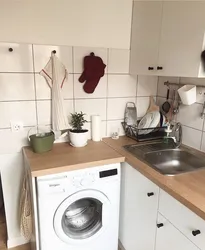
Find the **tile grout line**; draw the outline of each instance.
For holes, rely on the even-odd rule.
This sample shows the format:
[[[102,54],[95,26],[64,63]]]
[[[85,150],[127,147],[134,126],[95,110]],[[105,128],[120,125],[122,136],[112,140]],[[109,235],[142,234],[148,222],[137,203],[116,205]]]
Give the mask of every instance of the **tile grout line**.
[[[109,96],[108,89],[108,80],[109,82],[108,73],[106,76],[106,127],[105,131],[106,129],[105,133],[107,137],[108,131],[108,121],[107,123],[108,119],[108,94]],[[109,52],[110,52],[108,47],[107,50],[107,73],[109,70]]]
[[[139,78],[137,74],[136,79],[136,95],[135,100],[136,110],[137,112],[137,107],[138,95],[137,97],[139,83]],[[137,113],[137,120],[138,118],[138,111]]]
[[[73,109],[74,113],[76,108],[75,107],[75,86],[74,82],[75,78],[74,73],[72,77],[73,79]],[[72,69],[73,67],[72,71],[74,72],[74,48],[72,45]]]
[[[38,121],[39,123],[38,118],[38,109],[37,100],[37,96],[36,81],[36,76],[34,72],[35,72],[35,66],[34,51],[34,47],[32,43],[32,56],[33,68],[33,72],[34,86],[35,100],[35,105],[36,115],[35,113],[36,117],[36,124],[38,127]]]

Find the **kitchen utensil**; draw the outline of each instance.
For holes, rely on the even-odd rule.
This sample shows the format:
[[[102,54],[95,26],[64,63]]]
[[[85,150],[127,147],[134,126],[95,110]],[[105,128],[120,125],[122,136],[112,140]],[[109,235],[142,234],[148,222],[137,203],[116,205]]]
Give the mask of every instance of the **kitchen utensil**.
[[[178,89],[178,92],[180,96],[181,100],[184,105],[190,105],[196,102],[196,86],[194,85],[184,85],[184,86]]]
[[[138,129],[142,129],[149,128],[153,118],[153,114],[150,112],[151,113],[147,113],[141,120],[138,125]],[[142,134],[146,133],[146,130],[140,130],[139,134]]]
[[[169,96],[170,90],[168,87],[167,92],[167,98],[165,102],[164,102],[162,106],[162,110],[163,110],[165,114],[169,112],[171,106],[168,100],[169,100]]]
[[[149,129],[150,130],[142,130],[138,133],[141,134],[147,134],[153,131],[155,128],[160,126],[160,117],[161,119],[160,112],[158,111],[154,111],[149,113],[148,113],[143,117],[138,126],[138,129],[141,129],[150,128]],[[151,128],[152,128],[154,129],[150,129]]]
[[[176,90],[177,89],[173,89],[173,95],[171,99],[171,106],[169,111],[166,115],[167,120],[168,122],[172,121],[173,117],[174,103],[175,96]]]
[[[149,127],[150,128],[154,128],[158,126],[160,126],[160,112],[156,111],[152,112],[152,121]]]
[[[173,113],[175,116],[178,112],[179,114],[179,96],[177,91],[175,91],[174,100],[173,109]]]
[[[135,126],[137,123],[137,110],[134,102],[128,102],[126,105],[124,117],[124,122],[128,125]]]
[[[157,106],[154,100],[153,96],[150,96],[150,104],[148,109],[146,113],[149,113],[153,111],[159,111],[159,106]]]

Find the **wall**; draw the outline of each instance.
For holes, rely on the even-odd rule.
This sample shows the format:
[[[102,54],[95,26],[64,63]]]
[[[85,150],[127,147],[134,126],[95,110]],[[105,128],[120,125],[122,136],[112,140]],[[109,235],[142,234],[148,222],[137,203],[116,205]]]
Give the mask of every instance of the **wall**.
[[[203,108],[203,104],[205,100],[205,80],[201,78],[173,78],[159,77],[158,86],[157,99],[159,104],[162,104],[166,99],[167,88],[164,86],[164,82],[168,80],[168,81],[176,83],[189,84],[193,84],[198,85],[196,84],[204,85],[204,88],[197,88],[197,102],[192,105],[188,106],[182,105],[180,107],[179,113],[176,115],[175,120],[180,122],[183,126],[183,144],[190,146],[199,150],[205,151],[205,132],[204,119],[201,119],[201,113]],[[173,86],[172,89],[173,91]]]
[[[0,41],[45,44],[51,44],[99,47],[103,47],[129,49],[130,45],[131,20],[132,6],[132,0],[61,0],[55,1],[43,0],[18,0],[14,1],[6,0],[0,0]]]
[[[111,136],[112,133],[120,130],[120,135],[124,134],[121,124],[124,116],[124,110],[126,102],[131,101],[136,103],[138,107],[138,117],[143,116],[149,104],[149,95],[156,96],[157,84],[157,77],[152,77],[140,76],[135,79],[128,75],[129,67],[129,50],[121,49],[56,46],[35,45],[27,44],[0,43],[0,112],[1,116],[0,125],[0,136],[1,140],[0,149],[0,163],[6,211],[8,235],[8,243],[10,247],[25,241],[20,237],[19,222],[19,197],[23,171],[22,156],[21,152],[22,146],[28,145],[27,136],[29,129],[37,125],[50,125],[51,121],[50,110],[50,89],[42,76],[39,75],[39,71],[44,67],[49,59],[52,50],[56,50],[59,58],[66,66],[69,72],[68,82],[64,85],[63,90],[67,115],[75,111],[82,111],[86,113],[88,122],[85,127],[90,128],[90,117],[93,113],[101,115],[102,121],[102,137]],[[85,94],[82,88],[82,84],[77,81],[82,71],[82,61],[83,57],[93,51],[96,55],[101,56],[106,65],[106,73],[98,85],[96,91],[92,94]],[[22,121],[24,125],[24,129],[19,132],[12,132],[10,121]],[[8,51],[9,46],[13,48],[13,52]]]

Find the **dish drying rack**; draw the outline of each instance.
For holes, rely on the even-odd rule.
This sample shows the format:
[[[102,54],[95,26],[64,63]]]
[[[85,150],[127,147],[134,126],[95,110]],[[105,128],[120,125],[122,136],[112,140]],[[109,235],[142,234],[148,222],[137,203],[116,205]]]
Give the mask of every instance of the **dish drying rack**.
[[[126,136],[139,142],[154,140],[164,139],[163,138],[168,134],[164,131],[167,129],[167,126],[151,128],[148,128],[138,129],[137,125],[133,126],[134,125],[129,125],[125,122],[123,122],[121,123],[125,132]]]

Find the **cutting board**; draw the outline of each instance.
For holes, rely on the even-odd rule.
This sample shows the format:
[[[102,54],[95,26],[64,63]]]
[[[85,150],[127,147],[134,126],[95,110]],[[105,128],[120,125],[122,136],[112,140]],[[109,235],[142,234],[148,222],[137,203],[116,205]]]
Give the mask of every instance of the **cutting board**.
[[[160,109],[158,105],[156,105],[155,101],[153,97],[154,96],[150,96],[150,104],[148,109],[146,113],[152,112],[155,111],[160,111]]]

